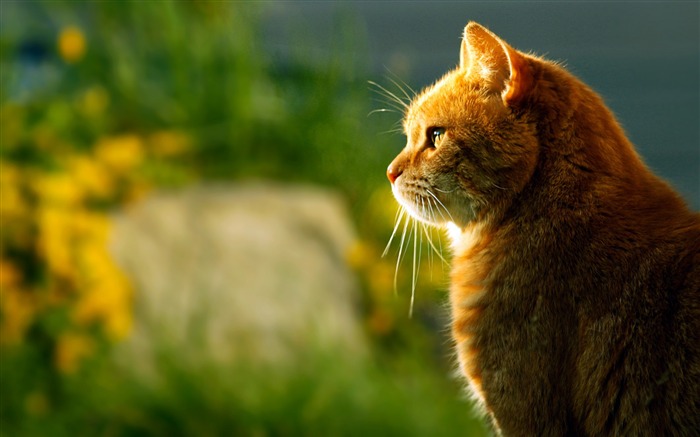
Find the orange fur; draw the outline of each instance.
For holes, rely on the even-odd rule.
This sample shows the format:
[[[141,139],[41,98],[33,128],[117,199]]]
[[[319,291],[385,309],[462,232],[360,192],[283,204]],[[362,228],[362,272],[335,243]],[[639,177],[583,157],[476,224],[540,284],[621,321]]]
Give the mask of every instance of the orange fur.
[[[472,22],[466,27],[458,66],[412,101],[403,121],[408,143],[387,170],[395,196],[417,219],[453,229],[453,264],[451,293],[452,329],[463,373],[492,418],[496,430],[507,435],[698,435],[700,431],[700,215],[689,210],[680,196],[648,170],[599,96],[557,64],[517,51],[486,29]],[[427,214],[422,204],[441,213]]]

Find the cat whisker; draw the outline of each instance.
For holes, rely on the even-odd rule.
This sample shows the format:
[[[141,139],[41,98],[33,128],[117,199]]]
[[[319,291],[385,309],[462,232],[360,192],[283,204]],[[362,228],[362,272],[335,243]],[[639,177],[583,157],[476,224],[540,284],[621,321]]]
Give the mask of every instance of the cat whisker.
[[[433,250],[440,260],[445,264],[449,265],[449,264],[442,255],[442,249],[438,250],[438,248],[434,245],[432,237],[428,234],[427,227],[424,231],[429,245]]]
[[[427,208],[424,196],[420,196],[421,202],[421,212],[423,216],[429,219],[433,219],[429,213],[430,209],[429,210],[430,204],[430,200],[428,197],[428,206]],[[421,221],[420,225],[423,230],[423,234],[419,232],[421,240],[421,252],[422,250],[423,243],[422,238],[424,232],[427,238],[427,233],[426,229],[427,225]],[[432,252],[428,251],[429,264],[431,268],[432,273]]]
[[[376,87],[380,93],[396,102],[396,103],[400,104],[403,109],[408,110],[409,108],[408,104],[400,98],[394,93],[389,90],[383,86],[373,81],[367,81],[372,85]]]
[[[429,195],[433,197],[437,203],[436,206],[438,203],[447,214],[450,218],[450,220],[454,222],[454,219],[449,211],[443,203],[443,202],[438,199],[436,195],[429,190],[426,190]]]
[[[387,67],[385,65],[385,68],[389,75],[394,77],[397,80],[401,82],[401,84],[397,83],[393,80],[389,78],[404,94],[408,97],[409,101],[413,99],[418,93],[407,83],[403,79],[393,72]],[[405,90],[406,87],[411,93],[411,96],[408,96]]]
[[[403,128],[397,128],[389,130],[381,132],[379,133],[383,135],[388,134],[402,134],[403,132]]]
[[[381,132],[381,134],[402,134],[404,133],[404,129],[401,121],[399,120],[392,125],[392,129],[390,129],[386,131]]]
[[[405,208],[401,205],[397,212],[395,218],[395,225],[389,240],[382,254],[382,257],[386,256],[400,224],[404,215],[406,212]]]
[[[378,108],[380,109],[375,109],[369,112],[367,116],[368,117],[376,113],[388,112],[395,113],[399,112],[393,109],[383,108]]]
[[[440,234],[438,231],[438,240],[437,238],[439,251],[438,253],[442,254],[443,253],[443,249],[441,241],[442,241],[442,238],[440,238]],[[443,260],[443,264],[442,262],[441,267],[444,273],[444,266],[446,266],[446,264],[449,268],[449,262],[447,262],[441,255],[441,259]]]
[[[449,264],[442,255],[442,248],[440,243],[440,251],[436,248],[431,237],[433,228],[431,226],[431,235],[428,235],[427,228],[428,227],[424,227],[424,233],[425,231],[428,243],[435,253],[441,260],[445,264]],[[431,214],[434,222],[436,217],[432,207],[431,200],[432,199],[428,198],[428,204],[430,208]],[[437,211],[441,213],[439,209]],[[438,243],[440,240],[438,238]]]
[[[413,97],[409,95],[403,87],[393,79],[391,77],[387,78],[400,90],[409,102],[413,99]],[[415,97],[415,91],[413,94],[414,94]]]
[[[397,287],[398,273],[400,264],[402,257],[403,249],[408,225],[410,218],[407,214],[404,218],[404,224],[402,232],[396,266],[395,268],[394,283],[394,293],[397,294]]]
[[[428,257],[429,269],[431,277],[431,282],[433,278],[432,272],[433,274],[433,270],[434,260],[433,251],[429,250],[426,252],[428,253]],[[430,237],[428,233],[427,226],[426,224],[422,224],[423,233],[425,236],[430,246]]]
[[[440,215],[440,216],[442,219],[443,220],[447,220],[447,218],[442,211],[442,210],[438,204],[436,202],[435,204],[435,208]],[[437,221],[437,217],[436,217],[435,213],[433,213],[433,217],[435,221]],[[433,199],[428,199],[431,201],[433,201]],[[432,206],[431,207],[432,209]]]
[[[434,254],[441,260],[443,267],[447,262],[442,253],[442,246],[440,241],[440,249],[437,248],[432,235],[432,228],[428,232],[428,225],[412,217],[404,206],[400,205],[395,215],[394,226],[388,242],[381,256],[386,256],[393,242],[398,238],[399,228],[402,228],[394,274],[394,293],[398,293],[398,273],[402,262],[408,252],[412,239],[413,253],[412,257],[411,294],[409,312],[409,317],[412,317],[415,303],[415,297],[423,254],[424,236],[429,247],[428,256],[432,275],[433,258]],[[431,198],[420,195],[414,196],[414,204],[419,208],[421,215],[431,221],[436,221],[436,214],[444,215],[436,198],[431,194]]]
[[[410,303],[409,314],[409,318],[411,318],[413,314],[414,301],[415,297],[415,289],[416,289],[418,273],[417,268],[417,240],[416,233],[417,221],[413,220],[413,235],[414,233],[413,242],[413,263],[412,282],[412,286]]]
[[[398,113],[403,114],[405,108],[399,104],[392,98],[390,98],[392,97],[381,95],[387,99],[388,100],[380,99],[373,99],[374,102],[384,104],[393,109]]]
[[[432,198],[428,197],[427,200],[428,204],[429,212],[430,217],[433,222],[437,222],[437,217],[435,213],[435,209],[433,207],[433,202]]]

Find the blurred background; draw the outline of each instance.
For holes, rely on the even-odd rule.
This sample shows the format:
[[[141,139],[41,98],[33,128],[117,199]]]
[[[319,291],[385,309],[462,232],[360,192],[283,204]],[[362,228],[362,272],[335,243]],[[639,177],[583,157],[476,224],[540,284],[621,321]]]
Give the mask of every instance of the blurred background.
[[[486,435],[487,430],[466,400],[451,351],[446,310],[447,266],[428,248],[427,237],[405,242],[409,254],[400,256],[396,240],[385,257],[381,256],[393,230],[396,209],[384,171],[405,140],[393,131],[401,113],[375,111],[392,107],[379,86],[399,95],[427,85],[457,64],[461,31],[470,19],[485,25],[519,49],[559,60],[604,96],[649,166],[679,190],[694,209],[700,208],[700,6],[693,2],[274,2],[162,1],[131,2],[13,1],[0,2],[0,210],[2,221],[0,272],[0,436],[123,435],[127,436]],[[418,273],[412,304],[413,262]],[[434,246],[444,244],[434,232]]]

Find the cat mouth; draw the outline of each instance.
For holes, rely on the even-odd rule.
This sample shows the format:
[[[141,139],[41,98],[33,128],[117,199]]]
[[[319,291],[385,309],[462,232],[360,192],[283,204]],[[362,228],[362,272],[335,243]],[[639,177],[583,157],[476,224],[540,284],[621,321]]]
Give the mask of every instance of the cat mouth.
[[[392,191],[395,198],[402,207],[406,209],[413,218],[419,221],[432,226],[441,226],[454,221],[450,213],[444,204],[432,190],[426,187],[414,187],[414,189],[403,189],[396,184],[392,184]]]

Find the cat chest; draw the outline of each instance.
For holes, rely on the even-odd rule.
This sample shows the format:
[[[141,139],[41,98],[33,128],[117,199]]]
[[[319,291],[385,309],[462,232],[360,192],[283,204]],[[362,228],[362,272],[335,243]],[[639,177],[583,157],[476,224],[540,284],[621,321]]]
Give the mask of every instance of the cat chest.
[[[565,342],[573,338],[564,322],[558,317],[552,317],[557,303],[531,289],[510,288],[506,290],[489,288],[486,281],[477,281],[474,272],[479,272],[478,266],[473,266],[470,272],[462,272],[461,280],[454,279],[450,293],[452,312],[452,333],[456,346],[461,370],[467,381],[473,397],[482,411],[489,414],[499,427],[512,430],[523,424],[535,427],[533,407],[553,399],[567,399],[566,365],[567,361]],[[565,401],[548,407],[547,411],[565,418]],[[498,282],[513,285],[512,280]],[[525,293],[528,289],[534,293]]]
[[[501,340],[510,337],[513,332],[517,332],[519,328],[503,322],[499,314],[504,306],[493,301],[493,292],[489,285],[498,261],[504,258],[496,255],[492,235],[475,226],[454,234],[452,247],[455,253],[451,277],[450,299],[452,316],[452,332],[456,347],[461,372],[466,377],[473,397],[484,411],[491,413],[491,405],[488,405],[488,393],[492,387],[492,374],[500,374],[500,359],[494,359],[496,355],[510,352],[502,349]],[[511,333],[504,333],[502,329],[507,329]]]
[[[455,343],[461,372],[468,382],[473,397],[484,411],[493,414],[499,410],[498,400],[495,402],[494,394],[504,395],[512,402],[523,405],[523,411],[528,410],[525,406],[531,404],[531,390],[546,382],[548,370],[552,363],[547,360],[553,345],[551,310],[551,302],[533,291],[540,288],[517,287],[518,282],[513,278],[494,281],[493,275],[496,269],[503,273],[503,268],[490,262],[493,258],[477,246],[463,256],[454,258],[450,296],[452,319],[452,333]],[[508,290],[500,288],[492,289],[497,284],[509,284]],[[525,379],[529,384],[520,384]]]
[[[455,342],[461,372],[467,379],[473,398],[482,408],[486,407],[482,384],[482,373],[479,361],[478,330],[483,313],[483,309],[480,304],[486,292],[481,284],[485,273],[474,263],[464,262],[454,269],[450,297],[452,317],[452,335]]]

